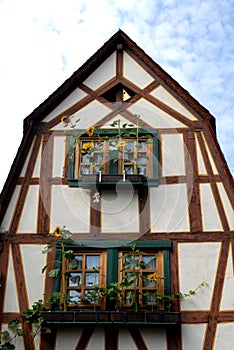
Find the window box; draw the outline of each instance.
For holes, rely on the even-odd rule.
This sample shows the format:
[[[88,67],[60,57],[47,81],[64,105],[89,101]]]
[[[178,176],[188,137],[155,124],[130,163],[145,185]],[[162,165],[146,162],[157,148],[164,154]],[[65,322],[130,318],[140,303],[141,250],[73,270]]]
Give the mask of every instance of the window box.
[[[42,312],[42,316],[47,325],[53,325],[72,325],[83,326],[83,324],[95,324],[99,325],[108,324],[126,324],[153,325],[165,326],[170,325],[176,325],[180,323],[180,313],[176,312],[166,312],[162,311],[158,312],[141,311],[137,312],[129,311],[121,311],[117,312],[113,311],[70,311],[66,312],[60,311],[48,311]]]
[[[100,176],[98,175],[82,175],[78,180],[79,187],[86,188],[90,188],[94,187],[100,189],[98,188],[111,189],[116,188],[116,185],[126,188],[129,184],[130,183],[134,188],[138,188],[139,186],[146,185],[147,183],[147,179],[145,176],[141,175],[125,175],[125,182],[123,176],[124,175],[115,175],[101,174],[101,182],[100,180]]]

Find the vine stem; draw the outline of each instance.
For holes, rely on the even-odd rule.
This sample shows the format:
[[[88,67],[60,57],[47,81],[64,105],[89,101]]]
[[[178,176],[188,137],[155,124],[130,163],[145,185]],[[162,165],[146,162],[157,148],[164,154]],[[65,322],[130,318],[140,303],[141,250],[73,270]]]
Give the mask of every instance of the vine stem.
[[[63,296],[63,307],[64,311],[67,311],[67,288],[66,281],[65,268],[66,270],[64,254],[65,254],[64,244],[62,242],[61,246],[62,258],[62,280]]]

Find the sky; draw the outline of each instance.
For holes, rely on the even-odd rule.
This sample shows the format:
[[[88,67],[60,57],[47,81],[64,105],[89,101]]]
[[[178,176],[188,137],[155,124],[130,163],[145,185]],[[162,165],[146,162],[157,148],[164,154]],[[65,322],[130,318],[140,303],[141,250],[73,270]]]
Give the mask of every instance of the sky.
[[[218,140],[232,174],[234,174],[234,67],[234,0],[61,0],[0,0],[0,111],[1,115],[0,140],[0,191],[3,186],[23,136],[23,120],[68,78],[116,32],[121,29],[196,99],[216,118]]]

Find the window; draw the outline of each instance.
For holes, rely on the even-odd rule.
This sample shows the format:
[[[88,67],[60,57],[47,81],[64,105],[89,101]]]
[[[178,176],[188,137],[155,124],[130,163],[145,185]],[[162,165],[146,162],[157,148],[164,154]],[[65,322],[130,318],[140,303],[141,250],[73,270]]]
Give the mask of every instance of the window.
[[[146,310],[156,307],[165,308],[161,297],[170,293],[169,252],[171,245],[170,241],[156,241],[154,242],[141,242],[135,246],[133,245],[97,250],[93,248],[87,249],[68,247],[74,251],[74,257],[71,261],[66,260],[67,277],[66,281],[67,285],[68,305],[68,309],[99,309],[103,310],[108,309],[116,309],[117,302],[121,309],[132,309],[134,296],[139,309]],[[108,300],[106,291],[110,290],[113,284],[118,285],[118,294],[116,301]],[[62,282],[57,281],[57,292]]]
[[[140,307],[146,307],[152,305],[156,305],[157,301],[157,296],[160,296],[160,300],[164,295],[164,279],[163,252],[152,253],[154,252],[141,251],[133,257],[128,251],[119,253],[120,271],[119,276],[119,280],[125,281],[128,275],[129,282],[125,284],[128,285],[124,290],[123,306],[126,307],[131,306],[133,298],[133,294],[136,293],[137,295],[137,302]],[[159,302],[159,306],[163,306],[163,302]]]
[[[142,131],[138,134],[138,138],[134,137],[134,130],[130,131],[126,129],[126,137],[122,134],[121,143],[115,134],[115,130],[102,130],[100,129],[96,131],[92,137],[86,136],[84,131],[80,130],[76,132],[81,135],[76,143],[75,147],[71,147],[69,158],[68,180],[71,186],[79,186],[78,179],[85,175],[93,175],[98,174],[100,170],[102,174],[113,175],[121,174],[132,175],[137,174],[145,176],[153,182],[157,181],[158,175],[158,141],[156,132],[150,129],[150,132]],[[74,139],[72,136],[69,143],[74,145]]]
[[[69,262],[66,260],[67,268],[67,283],[68,305],[71,308],[76,307],[77,305],[85,307],[91,306],[104,307],[103,302],[104,300],[99,297],[98,289],[105,284],[105,268],[106,264],[105,259],[105,253],[96,251],[97,252],[87,252],[81,251],[75,254],[75,258]]]

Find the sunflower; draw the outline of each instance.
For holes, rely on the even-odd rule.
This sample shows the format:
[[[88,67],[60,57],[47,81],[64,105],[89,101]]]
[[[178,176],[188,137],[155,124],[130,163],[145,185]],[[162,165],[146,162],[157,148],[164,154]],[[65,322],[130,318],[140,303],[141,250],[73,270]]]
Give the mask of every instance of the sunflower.
[[[91,126],[86,129],[86,130],[88,134],[88,136],[92,136],[95,130],[96,129],[92,126]]]
[[[61,233],[61,231],[60,226],[56,226],[53,232],[54,236],[56,237],[60,237]]]
[[[67,124],[69,121],[69,117],[68,116],[64,116],[61,118],[61,122],[65,124]]]
[[[153,274],[149,274],[147,277],[148,281],[152,281],[150,282],[155,281],[156,281],[158,277],[157,278],[157,274],[155,271]]]
[[[127,144],[124,140],[120,140],[116,145],[117,148],[121,147],[125,147]]]
[[[92,142],[87,142],[89,143],[85,143],[82,147],[83,150],[88,150],[86,149],[93,148],[94,147],[94,143]]]

